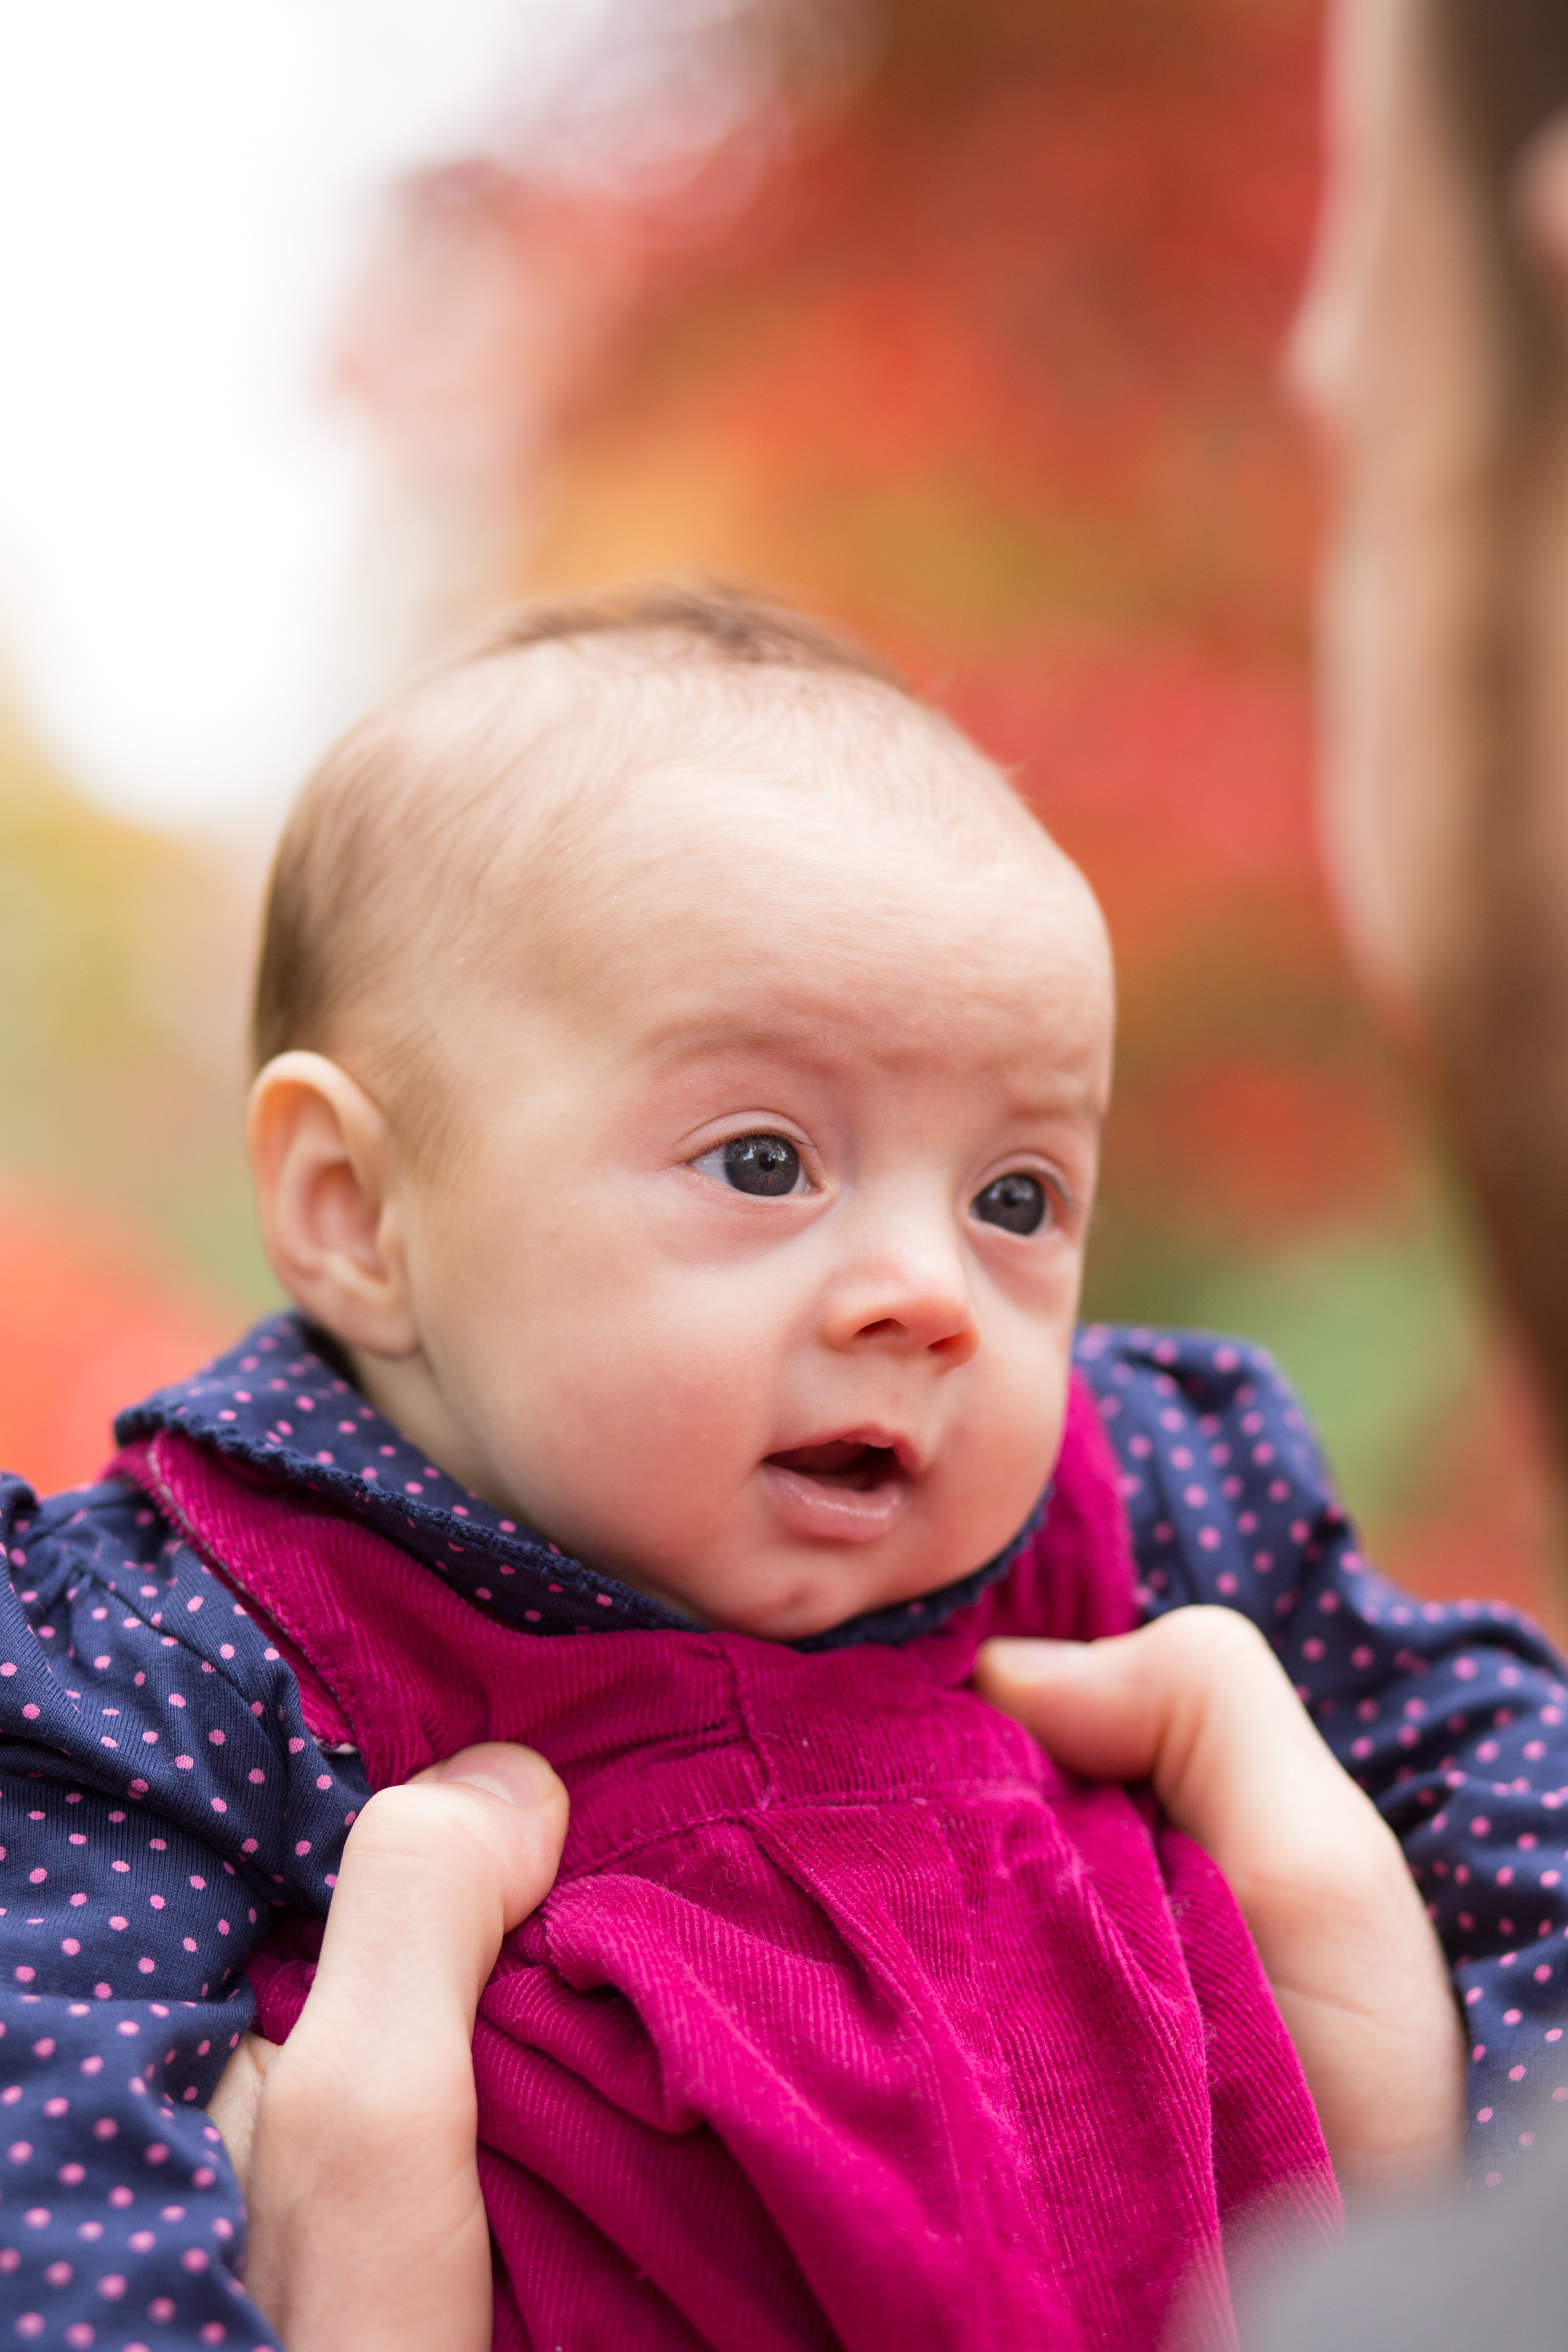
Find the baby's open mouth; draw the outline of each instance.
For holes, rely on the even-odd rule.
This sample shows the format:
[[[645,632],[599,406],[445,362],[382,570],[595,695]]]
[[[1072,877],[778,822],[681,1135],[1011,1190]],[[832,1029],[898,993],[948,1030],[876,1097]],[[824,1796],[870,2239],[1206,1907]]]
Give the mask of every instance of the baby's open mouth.
[[[814,1542],[857,1544],[875,1540],[890,1532],[908,1507],[920,1470],[919,1463],[896,1437],[890,1444],[851,1433],[773,1453],[760,1465],[783,1527],[795,1538]]]
[[[869,1493],[889,1480],[903,1475],[897,1454],[892,1448],[844,1438],[772,1454],[765,1460],[773,1466],[796,1473],[822,1485],[856,1493]]]

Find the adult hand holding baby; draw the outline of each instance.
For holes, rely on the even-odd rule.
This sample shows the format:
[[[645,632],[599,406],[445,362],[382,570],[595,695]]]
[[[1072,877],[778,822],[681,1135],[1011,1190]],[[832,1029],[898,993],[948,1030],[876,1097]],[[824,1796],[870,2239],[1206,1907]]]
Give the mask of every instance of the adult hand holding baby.
[[[491,2276],[489,2235],[476,2164],[477,2113],[470,2049],[476,2007],[506,1934],[536,1908],[554,1881],[567,1824],[567,1793],[545,1760],[526,1747],[494,1742],[470,1748],[368,1801],[346,1841],[316,1978],[296,2029],[281,2048],[250,2036],[230,2063],[210,2106],[247,2193],[250,2217],[247,2286],[293,2352],[486,2352],[491,2338]]]
[[[1395,1837],[1323,1743],[1260,1631],[1236,1611],[1192,1605],[1124,1635],[1088,1643],[997,1638],[981,1646],[974,1683],[984,1696],[1024,1724],[1059,1763],[1093,1780],[1151,1782],[1170,1820],[1206,1849],[1226,1876],[1249,1929],[1308,2081],[1342,2187],[1352,2196],[1444,2182],[1458,2163],[1462,2141],[1465,2046],[1445,1962]]]

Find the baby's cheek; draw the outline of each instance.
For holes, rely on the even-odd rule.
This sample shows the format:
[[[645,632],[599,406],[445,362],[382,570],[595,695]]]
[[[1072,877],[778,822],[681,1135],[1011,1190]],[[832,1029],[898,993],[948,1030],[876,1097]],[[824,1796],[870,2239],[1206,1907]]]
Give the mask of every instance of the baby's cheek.
[[[1060,1450],[1065,1423],[1068,1370],[1066,1357],[992,1392],[981,1412],[973,1417],[961,1449],[963,1480],[973,1507],[984,1511],[987,1520],[1012,1517],[1008,1536],[1023,1522],[1053,1474]]]
[[[556,1521],[580,1533],[584,1549],[613,1549],[624,1563],[629,1548],[661,1564],[706,1540],[710,1520],[764,1450],[746,1399],[734,1380],[713,1375],[702,1362],[628,1339],[595,1358],[580,1357],[556,1379],[542,1383],[516,1449],[521,1475],[534,1491],[547,1495]]]

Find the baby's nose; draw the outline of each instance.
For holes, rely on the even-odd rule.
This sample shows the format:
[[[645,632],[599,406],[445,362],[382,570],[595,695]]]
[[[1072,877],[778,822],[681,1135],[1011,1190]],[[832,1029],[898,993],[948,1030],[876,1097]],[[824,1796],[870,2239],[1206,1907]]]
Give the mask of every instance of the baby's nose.
[[[873,1344],[931,1351],[947,1368],[961,1365],[974,1356],[979,1341],[979,1328],[967,1276],[957,1250],[910,1242],[901,1246],[884,1246],[873,1257],[845,1268],[827,1302],[825,1334],[830,1345],[842,1349]]]

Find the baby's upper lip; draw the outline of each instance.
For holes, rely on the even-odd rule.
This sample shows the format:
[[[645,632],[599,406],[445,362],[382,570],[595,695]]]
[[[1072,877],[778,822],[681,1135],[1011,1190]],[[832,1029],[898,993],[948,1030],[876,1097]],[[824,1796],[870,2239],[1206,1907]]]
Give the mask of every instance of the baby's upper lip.
[[[788,1447],[777,1449],[764,1458],[774,1465],[805,1472],[836,1470],[847,1466],[863,1449],[874,1449],[892,1454],[902,1475],[915,1480],[925,1467],[920,1449],[909,1436],[879,1424],[862,1424],[815,1435]]]

